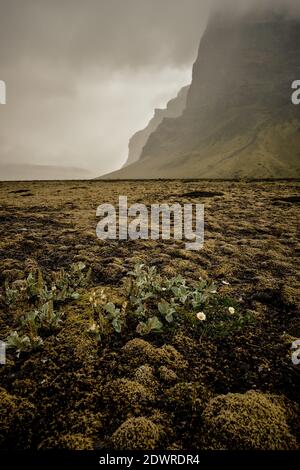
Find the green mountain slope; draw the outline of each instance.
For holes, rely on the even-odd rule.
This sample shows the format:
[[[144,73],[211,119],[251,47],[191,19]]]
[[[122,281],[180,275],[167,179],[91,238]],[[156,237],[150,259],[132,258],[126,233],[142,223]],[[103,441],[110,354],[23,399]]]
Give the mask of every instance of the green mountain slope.
[[[186,109],[180,117],[173,119],[165,119],[150,136],[137,162],[109,175],[108,178],[289,178],[300,177],[300,106],[293,105],[291,101],[292,90],[291,85],[293,81],[300,77],[300,22],[286,17],[264,12],[259,14],[233,18],[218,16],[212,18],[201,41],[197,60],[193,69],[193,80],[188,93]]]

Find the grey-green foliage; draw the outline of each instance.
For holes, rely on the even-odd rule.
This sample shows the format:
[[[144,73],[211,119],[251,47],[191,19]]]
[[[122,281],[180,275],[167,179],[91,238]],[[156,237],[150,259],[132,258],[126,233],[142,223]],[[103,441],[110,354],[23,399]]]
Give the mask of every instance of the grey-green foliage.
[[[91,273],[91,269],[85,272],[86,265],[82,262],[71,265],[70,271],[66,271],[63,267],[58,272],[54,274],[54,278],[51,289],[52,293],[52,298],[57,301],[74,300],[78,299],[79,295],[77,291],[78,288],[86,287],[90,279]]]
[[[104,306],[104,309],[106,313],[107,318],[111,323],[116,333],[121,333],[122,327],[122,325],[121,310],[115,306],[111,301]]]
[[[209,281],[204,280],[200,280],[200,281],[193,291],[191,293],[191,304],[194,309],[200,309],[205,306],[205,305],[209,300],[213,294],[216,294],[216,286],[212,283],[207,282]]]
[[[138,323],[136,329],[139,334],[144,335],[155,332],[161,332],[166,328],[177,327],[181,324],[186,323],[195,331],[202,335],[217,336],[224,336],[240,329],[252,321],[251,315],[247,313],[243,314],[239,312],[239,304],[230,298],[224,298],[217,294],[217,289],[215,283],[201,279],[189,282],[180,275],[170,278],[162,277],[157,271],[155,267],[150,267],[140,264],[135,266],[134,270],[129,272],[129,276],[125,280],[125,285],[128,297],[128,310]],[[230,313],[228,307],[235,307],[234,314]]]
[[[15,282],[10,286],[8,282],[5,282],[4,291],[4,300],[5,304],[11,307],[15,307],[18,302],[28,301],[35,304],[45,303],[51,300],[55,302],[63,302],[69,300],[74,300],[78,299],[79,295],[78,289],[86,286],[90,279],[91,273],[91,269],[86,271],[86,267],[84,263],[79,262],[71,265],[68,271],[62,268],[57,272],[54,272],[51,279],[47,283],[44,279],[42,272],[38,269],[36,273],[30,272],[26,279]]]
[[[146,322],[139,322],[139,323],[136,330],[141,335],[146,335],[152,333],[150,332],[156,333],[154,332],[158,333],[161,332],[163,328],[163,324],[162,323],[157,317],[158,316],[154,316],[149,318]]]
[[[173,302],[172,304],[164,300],[163,302],[158,303],[158,310],[159,312],[162,316],[168,323],[172,323],[174,320],[174,316],[176,313],[176,304]]]
[[[135,266],[134,270],[128,273],[130,277],[126,284],[130,306],[133,310],[134,314],[140,321],[136,330],[142,334],[155,331],[162,331],[164,325],[175,323],[180,317],[180,310],[184,308],[193,310],[199,308],[203,308],[210,299],[217,292],[214,284],[201,280],[193,285],[188,285],[186,280],[180,275],[170,279],[162,277],[157,271],[155,267],[148,267],[142,264]]]
[[[6,340],[6,344],[7,348],[12,348],[16,350],[18,356],[23,352],[29,352],[41,346],[42,346],[43,342],[42,338],[38,336],[34,336],[30,338],[29,335],[24,334],[20,334],[16,331],[15,331],[10,334]]]
[[[51,331],[55,331],[61,326],[63,314],[60,312],[54,310],[53,305],[53,301],[49,301],[41,306],[40,309],[34,311],[37,315],[37,319],[38,323],[40,329]]]
[[[54,304],[68,300],[73,300],[79,297],[78,289],[88,285],[91,273],[91,269],[86,272],[84,263],[76,263],[71,266],[69,271],[62,269],[52,275],[48,283],[44,279],[42,273],[39,269],[34,273],[29,273],[26,279],[15,281],[11,286],[5,281],[3,301],[10,308],[26,311],[29,303],[31,310],[26,313],[22,317],[17,331],[13,331],[7,338],[7,343],[8,347],[16,349],[18,355],[22,352],[28,352],[35,349],[43,344],[42,335],[52,333],[61,327],[63,319],[63,313],[54,308]],[[116,320],[116,329],[118,327]]]
[[[22,352],[28,352],[37,348],[43,344],[42,334],[56,331],[61,326],[63,314],[59,312],[54,311],[53,302],[49,301],[41,306],[40,308],[33,310],[24,315],[20,323],[19,331],[12,332],[8,337],[6,341],[8,347],[16,349],[18,355]]]
[[[18,297],[19,292],[18,290],[13,288],[9,285],[7,281],[5,282],[4,291],[4,300],[5,304],[9,306],[13,305],[16,301]]]

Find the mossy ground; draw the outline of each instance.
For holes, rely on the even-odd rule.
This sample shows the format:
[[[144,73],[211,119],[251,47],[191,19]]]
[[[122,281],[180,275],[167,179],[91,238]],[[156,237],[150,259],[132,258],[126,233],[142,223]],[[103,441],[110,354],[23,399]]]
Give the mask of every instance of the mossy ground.
[[[1,225],[0,280],[18,280],[38,265],[46,274],[81,260],[93,268],[91,285],[82,290],[80,299],[63,305],[64,317],[63,326],[58,332],[47,337],[42,348],[17,358],[13,352],[8,353],[6,366],[0,366],[0,405],[5,411],[1,415],[0,447],[9,448],[150,448],[176,449],[201,448],[294,448],[299,446],[299,430],[297,425],[299,393],[299,367],[292,365],[290,348],[293,340],[300,337],[298,239],[299,203],[290,197],[299,195],[299,183],[295,182],[122,182],[95,182],[0,183]],[[216,281],[220,295],[234,297],[241,311],[250,311],[256,320],[237,334],[233,332],[218,338],[200,337],[197,329],[189,322],[180,328],[142,338],[132,332],[112,335],[100,344],[87,332],[90,310],[89,295],[103,287],[111,302],[122,302],[121,280],[139,262],[155,266],[164,277],[180,274],[187,279],[196,280],[199,276]],[[101,241],[96,238],[96,207],[105,202],[117,204],[119,194],[128,196],[130,203],[204,202],[206,214],[204,249],[198,252],[185,251],[184,241]],[[0,338],[4,339],[17,325],[22,312],[2,307],[0,315]],[[275,414],[278,419],[277,431],[267,438],[266,433]],[[232,432],[224,436],[220,430],[227,427],[232,423]],[[258,390],[257,394],[246,394],[250,390]]]

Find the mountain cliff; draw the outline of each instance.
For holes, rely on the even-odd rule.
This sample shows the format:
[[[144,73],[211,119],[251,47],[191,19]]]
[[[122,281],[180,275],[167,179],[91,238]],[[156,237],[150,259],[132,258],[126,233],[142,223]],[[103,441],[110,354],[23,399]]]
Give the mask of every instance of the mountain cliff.
[[[124,166],[125,167],[139,160],[143,150],[143,148],[147,142],[151,134],[156,130],[163,120],[165,118],[172,118],[179,117],[185,109],[189,85],[181,89],[176,98],[169,101],[165,109],[155,109],[154,116],[150,121],[146,128],[137,132],[129,141],[129,151],[128,158]]]
[[[293,81],[300,78],[300,21],[266,12],[240,16],[230,16],[218,15],[211,18],[200,44],[197,60],[194,65],[192,83],[188,92],[186,108],[180,117],[173,119],[164,119],[154,132],[150,135],[138,161],[107,176],[112,178],[277,178],[300,177],[300,106],[293,105],[291,99],[292,92],[291,85]]]

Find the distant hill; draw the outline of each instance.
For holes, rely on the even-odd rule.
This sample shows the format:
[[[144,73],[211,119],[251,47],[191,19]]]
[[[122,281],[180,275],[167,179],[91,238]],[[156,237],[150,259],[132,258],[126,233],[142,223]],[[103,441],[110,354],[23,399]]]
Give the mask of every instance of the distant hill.
[[[150,135],[138,161],[118,171],[105,176],[105,178],[279,178],[300,177],[300,106],[296,106],[291,103],[291,85],[293,81],[300,78],[300,21],[263,11],[241,17],[218,15],[211,18],[200,44],[198,56],[193,68],[193,80],[188,92],[186,108],[180,117],[173,119],[164,119],[154,132]]]
[[[22,164],[10,164],[0,163],[0,181],[33,180],[55,180],[82,179],[91,178],[92,175],[86,170],[78,168],[44,165]]]
[[[127,161],[124,166],[127,166],[139,160],[143,150],[143,148],[151,134],[153,132],[156,130],[163,120],[165,118],[172,118],[179,117],[182,113],[186,106],[187,95],[189,87],[190,86],[186,86],[181,89],[176,98],[169,101],[165,109],[155,109],[154,115],[147,126],[142,130],[138,131],[129,141],[129,152]]]

